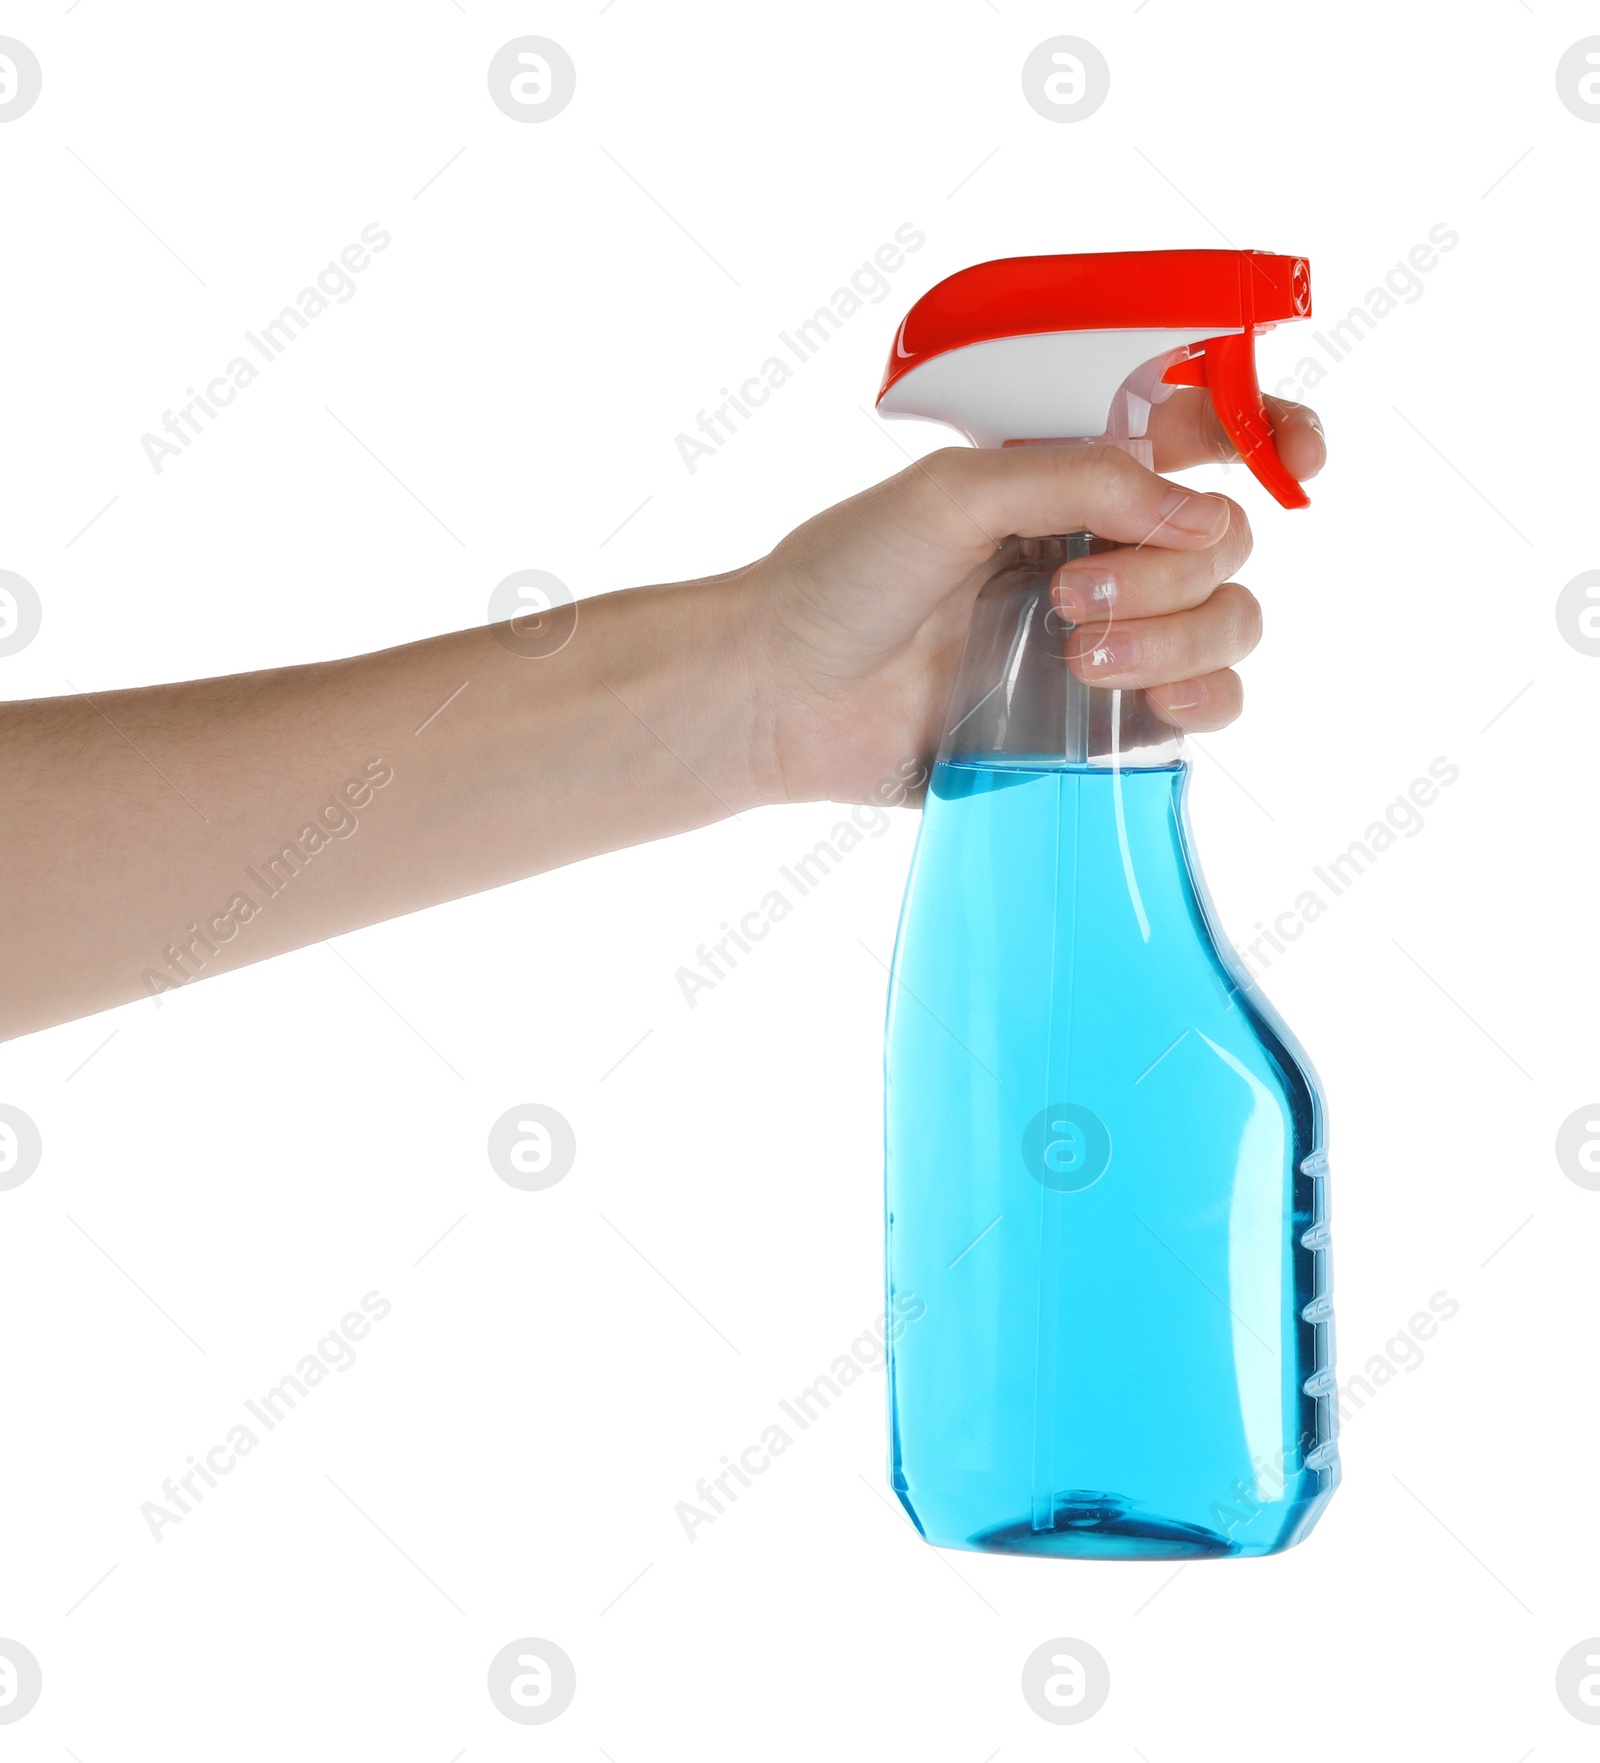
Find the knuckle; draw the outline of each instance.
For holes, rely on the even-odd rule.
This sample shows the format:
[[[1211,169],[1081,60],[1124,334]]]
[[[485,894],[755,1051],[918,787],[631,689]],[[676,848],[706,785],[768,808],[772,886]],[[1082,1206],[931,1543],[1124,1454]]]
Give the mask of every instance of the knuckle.
[[[922,464],[938,470],[956,473],[968,470],[976,449],[952,444],[940,447],[923,459]]]
[[[1121,448],[1105,443],[1094,443],[1083,447],[1063,449],[1060,455],[1064,469],[1073,474],[1081,473],[1091,493],[1097,498],[1110,498],[1116,494],[1132,469],[1136,469],[1135,462]]]
[[[1200,551],[1159,553],[1162,567],[1173,586],[1177,604],[1182,608],[1198,606],[1214,593],[1228,572],[1222,565],[1227,559],[1219,557],[1216,547]]]
[[[929,479],[940,485],[960,483],[966,480],[972,472],[973,449],[953,445],[939,448],[908,468],[904,475],[913,480],[926,484]]]
[[[1230,572],[1246,561],[1253,551],[1253,533],[1248,516],[1243,507],[1230,498],[1223,498],[1229,506],[1229,524],[1224,537],[1224,544],[1231,560],[1229,564]]]
[[[1229,582],[1222,591],[1227,595],[1228,627],[1246,653],[1260,641],[1263,627],[1262,611],[1258,599],[1240,583]]]
[[[983,488],[978,475],[979,456],[975,449],[956,446],[940,448],[918,460],[900,474],[898,481],[904,485],[920,515],[941,527],[953,509],[963,506]]]

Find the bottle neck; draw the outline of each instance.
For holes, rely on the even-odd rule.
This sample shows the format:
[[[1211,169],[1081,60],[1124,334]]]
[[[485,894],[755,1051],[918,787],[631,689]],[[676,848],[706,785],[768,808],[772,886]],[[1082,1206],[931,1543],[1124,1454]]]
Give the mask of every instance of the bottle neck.
[[[1085,532],[1007,541],[994,573],[977,596],[939,755],[946,761],[1108,769],[1149,769],[1175,766],[1183,760],[1182,733],[1160,716],[1143,691],[1087,686],[1067,662],[1095,638],[1094,626],[1065,620],[1052,604],[1051,584],[1061,564],[1114,548],[1111,542]]]

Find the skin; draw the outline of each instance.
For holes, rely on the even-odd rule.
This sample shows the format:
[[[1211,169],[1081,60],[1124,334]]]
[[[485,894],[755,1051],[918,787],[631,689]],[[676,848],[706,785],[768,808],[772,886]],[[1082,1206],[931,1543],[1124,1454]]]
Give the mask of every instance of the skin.
[[[1121,547],[1063,567],[1053,588],[1062,612],[1082,626],[1070,665],[1095,685],[1146,688],[1163,716],[1184,730],[1214,730],[1236,717],[1243,701],[1235,667],[1261,635],[1258,603],[1232,576],[1250,553],[1249,525],[1236,503],[1179,487],[1114,448],[947,449],[803,524],[759,561],[725,575],[582,600],[570,641],[540,657],[507,625],[464,631],[361,657],[226,678],[0,705],[0,824],[8,828],[5,911],[0,912],[0,1037],[29,1032],[472,892],[776,802],[878,800],[881,785],[932,759],[973,599],[1002,538],[1091,530]],[[1180,391],[1152,414],[1158,472],[1234,457],[1203,391]],[[1314,476],[1326,456],[1320,427],[1310,411],[1268,400],[1281,456],[1298,479]],[[291,840],[314,853],[268,874],[264,863]]]

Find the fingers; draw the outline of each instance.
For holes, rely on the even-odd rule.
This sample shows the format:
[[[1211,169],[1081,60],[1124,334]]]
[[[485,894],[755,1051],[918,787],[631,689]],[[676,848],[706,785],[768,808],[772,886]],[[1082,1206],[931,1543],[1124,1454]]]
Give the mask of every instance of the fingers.
[[[892,496],[906,498],[907,538],[931,537],[978,562],[1009,535],[1035,537],[1085,530],[1125,544],[1182,551],[1201,549],[1220,540],[1234,511],[1224,498],[1189,490],[1142,468],[1131,456],[1112,445],[1079,443],[1002,448],[946,448],[923,459],[892,482]],[[1164,471],[1237,458],[1206,391],[1180,388],[1152,411],[1150,432],[1158,467]],[[1268,396],[1264,402],[1285,467],[1300,481],[1315,476],[1326,459],[1321,423],[1310,409]]]
[[[1062,567],[1052,585],[1056,606],[1077,628],[1068,639],[1067,658],[1077,676],[1097,687],[1147,690],[1158,713],[1178,727],[1202,732],[1224,726],[1239,714],[1243,691],[1233,668],[1260,640],[1261,614],[1253,595],[1229,577],[1251,552],[1251,533],[1243,511],[1224,497],[1190,494],[1144,468],[1118,449],[1107,447],[1030,447],[1005,450],[949,450],[924,460],[918,521],[944,521],[943,537],[953,538],[957,522],[978,530],[977,551],[1008,534],[1034,536],[1088,530],[1119,545]]]
[[[1080,559],[1061,567],[1053,584],[1054,603],[1063,617],[1075,623],[1102,627],[1112,618],[1138,620],[1196,607],[1244,564],[1252,549],[1252,535],[1244,510],[1230,503],[1230,520],[1220,539],[1214,545],[1198,551],[1172,551],[1156,546],[1118,548]]]
[[[945,542],[970,547],[974,563],[981,561],[1007,536],[1037,537],[1087,530],[1120,543],[1193,551],[1217,543],[1228,526],[1233,507],[1223,498],[1187,490],[1148,471],[1120,449],[1102,444],[984,449],[944,449],[919,462],[898,481],[913,495],[915,516]]]
[[[1233,669],[1223,669],[1204,676],[1150,688],[1145,695],[1164,720],[1185,731],[1203,733],[1224,727],[1239,716],[1243,702],[1242,681]]]
[[[1199,680],[1230,667],[1254,649],[1261,632],[1260,606],[1246,588],[1230,581],[1217,588],[1201,604],[1183,612],[1126,621],[1115,617],[1103,625],[1087,624],[1069,636],[1065,656],[1076,675],[1093,686],[1117,688],[1168,686]]]
[[[1217,415],[1208,391],[1199,389],[1179,389],[1151,412],[1150,431],[1158,471],[1175,471],[1202,464],[1231,461],[1239,458]],[[1311,409],[1267,395],[1264,402],[1278,451],[1291,475],[1303,483],[1316,475],[1326,461],[1326,443],[1319,419]]]

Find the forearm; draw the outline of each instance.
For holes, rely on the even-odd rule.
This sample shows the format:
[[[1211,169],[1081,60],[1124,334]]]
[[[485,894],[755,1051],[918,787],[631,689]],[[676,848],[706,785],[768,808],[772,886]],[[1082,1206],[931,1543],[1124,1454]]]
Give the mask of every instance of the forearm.
[[[1240,684],[1231,666],[1252,647],[1260,623],[1253,599],[1228,577],[1249,552],[1248,521],[1232,503],[1187,493],[1114,449],[947,449],[801,525],[758,564],[722,577],[582,601],[572,640],[538,659],[505,626],[463,633],[347,661],[150,689],[0,706],[0,1036],[17,1034],[226,971],[358,927],[609,850],[696,827],[762,801],[881,801],[886,783],[900,792],[935,747],[991,535],[1096,532],[1119,545],[1056,584],[1062,614],[1074,625],[1095,605],[1094,648],[1066,658],[1096,684],[1145,689],[1173,724],[1209,731],[1237,714]],[[1152,416],[1158,459],[1175,469],[1215,455],[1196,394],[1177,394]],[[1321,464],[1323,445],[1306,412],[1296,430],[1281,416],[1284,457],[1303,476]]]
[[[0,916],[0,1035],[23,1033],[607,850],[707,824],[770,795],[769,737],[750,652],[748,571],[714,581],[644,589],[582,602],[576,634],[557,654],[527,659],[481,628],[357,658],[250,675],[0,707],[0,825],[6,830],[5,909]]]

